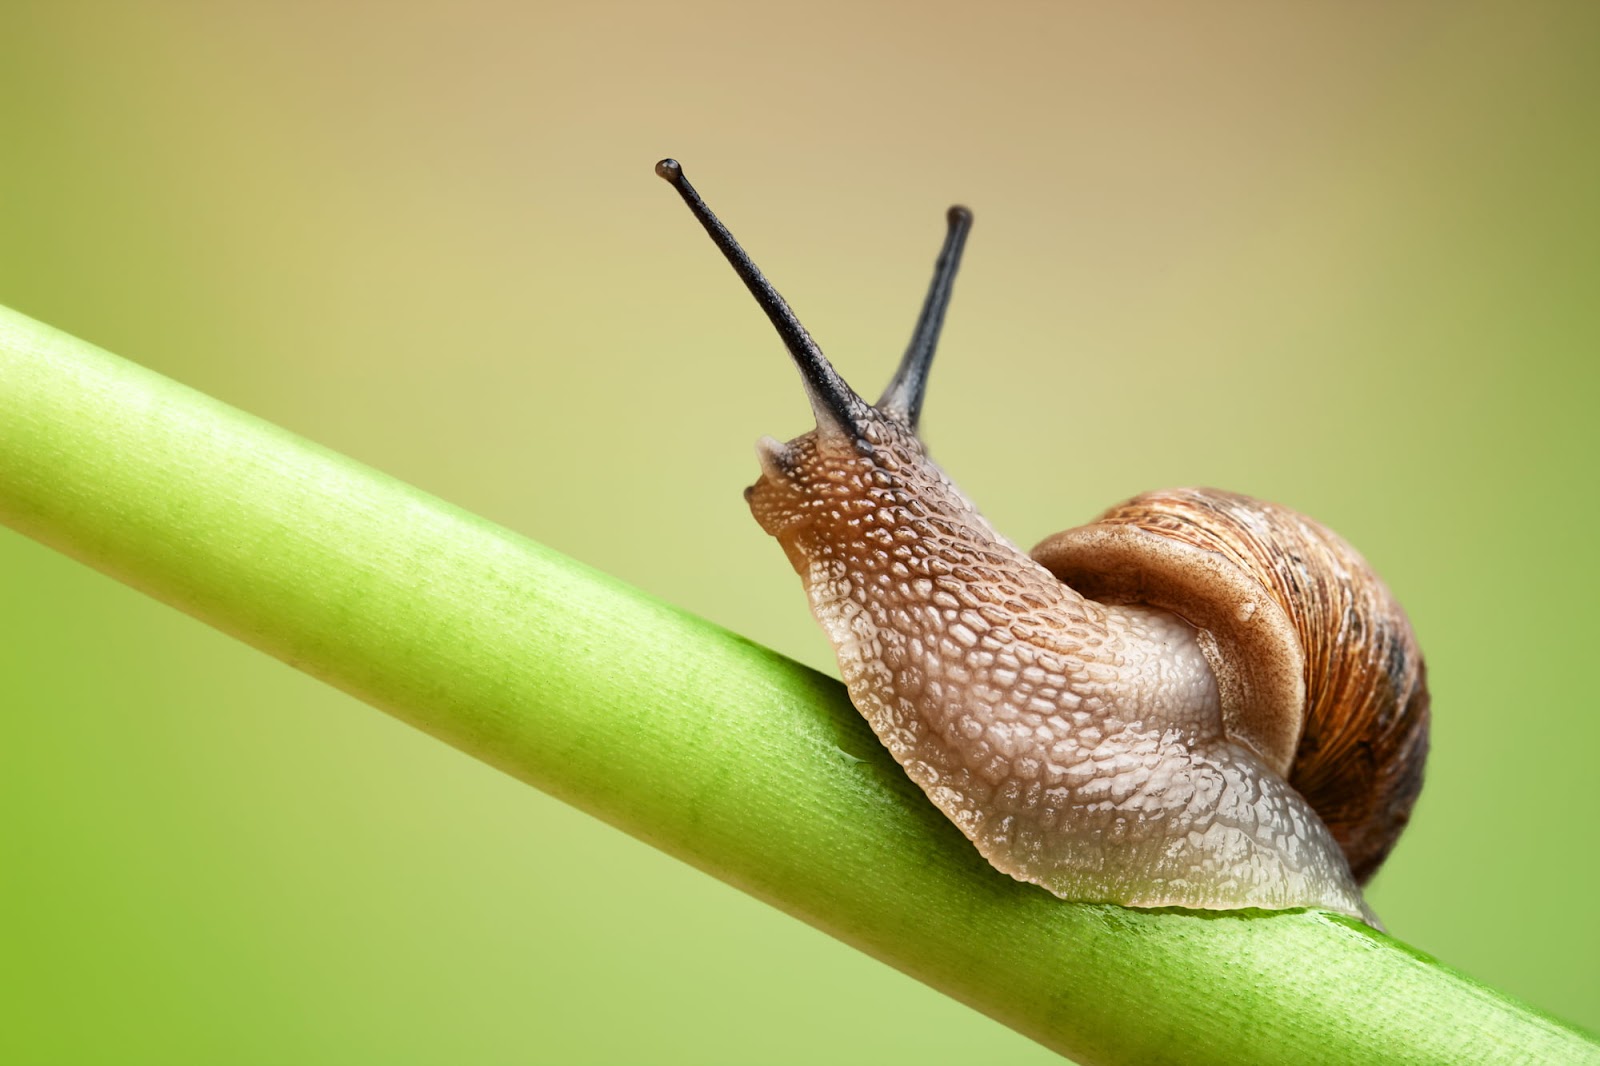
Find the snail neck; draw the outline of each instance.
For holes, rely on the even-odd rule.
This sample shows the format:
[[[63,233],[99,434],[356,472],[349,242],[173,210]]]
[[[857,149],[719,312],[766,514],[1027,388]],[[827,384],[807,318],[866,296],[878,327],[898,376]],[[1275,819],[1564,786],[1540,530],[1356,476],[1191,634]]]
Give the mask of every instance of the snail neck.
[[[1081,617],[1088,602],[996,531],[926,453],[923,445],[906,426],[885,418],[872,418],[852,438],[815,430],[785,444],[768,438],[757,444],[763,475],[745,494],[758,523],[781,543],[795,569],[809,583],[826,579],[838,596],[859,602],[895,603],[909,589],[927,600],[939,589],[976,596],[980,585],[994,590],[991,614],[1007,613],[1006,624],[1025,623],[1030,612],[1055,609]]]
[[[931,764],[975,769],[991,756],[981,736],[991,719],[1011,721],[1025,711],[1040,718],[1037,759],[1047,759],[1049,745],[1082,733],[1093,746],[1111,729],[1157,729],[1208,737],[1220,732],[1215,681],[1188,625],[1158,610],[1103,605],[1080,596],[993,529],[904,427],[887,422],[873,424],[859,441],[812,433],[786,444],[762,444],[763,478],[746,493],[758,522],[779,540],[807,588],[813,611],[830,636],[854,699],[885,709],[872,724],[896,754],[929,741],[944,752],[919,755]]]

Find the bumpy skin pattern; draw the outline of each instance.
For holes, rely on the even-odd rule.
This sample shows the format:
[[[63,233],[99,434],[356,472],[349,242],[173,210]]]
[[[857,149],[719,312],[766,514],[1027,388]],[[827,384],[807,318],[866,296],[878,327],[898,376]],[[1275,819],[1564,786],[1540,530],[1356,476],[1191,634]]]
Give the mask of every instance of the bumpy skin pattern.
[[[1159,609],[1105,606],[1078,595],[996,532],[926,456],[923,446],[899,419],[862,404],[847,427],[828,425],[787,444],[761,443],[763,477],[745,494],[759,523],[779,540],[807,589],[814,613],[832,640],[853,702],[907,773],[1000,870],[1068,899],[1207,909],[1320,907],[1370,919],[1338,845],[1298,793],[1222,730],[1216,682],[1189,626]]]
[[[1287,612],[1305,650],[1307,716],[1289,781],[1311,804],[1339,842],[1359,883],[1364,884],[1382,863],[1407,823],[1421,787],[1429,733],[1430,704],[1424,662],[1405,612],[1359,553],[1334,532],[1286,507],[1215,489],[1191,488],[1145,493],[1107,511],[1095,524],[1128,524],[1220,554],[1253,575]]]

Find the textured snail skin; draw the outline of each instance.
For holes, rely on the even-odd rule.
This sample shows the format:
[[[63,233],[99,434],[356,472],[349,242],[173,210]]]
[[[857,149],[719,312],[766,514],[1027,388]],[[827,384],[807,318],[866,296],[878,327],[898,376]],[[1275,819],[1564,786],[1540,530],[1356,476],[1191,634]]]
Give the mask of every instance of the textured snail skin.
[[[815,615],[831,639],[853,701],[897,761],[997,869],[1068,899],[1205,909],[1320,907],[1373,921],[1339,846],[1308,803],[1248,745],[1226,734],[1217,679],[1194,628],[1168,611],[1087,600],[996,532],[932,462],[904,419],[855,400],[846,424],[823,419],[818,429],[784,445],[767,439],[758,448],[764,475],[745,493],[758,523],[778,539],[805,586]]]

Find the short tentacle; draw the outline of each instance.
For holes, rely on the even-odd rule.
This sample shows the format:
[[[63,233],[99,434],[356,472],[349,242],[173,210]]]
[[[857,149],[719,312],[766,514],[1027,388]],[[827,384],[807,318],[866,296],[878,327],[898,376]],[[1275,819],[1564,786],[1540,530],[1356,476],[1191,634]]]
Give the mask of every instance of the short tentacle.
[[[899,419],[914,431],[918,425],[930,368],[937,346],[967,237],[973,222],[972,211],[957,204],[947,211],[947,233],[910,342],[894,375],[876,406],[883,413]]]

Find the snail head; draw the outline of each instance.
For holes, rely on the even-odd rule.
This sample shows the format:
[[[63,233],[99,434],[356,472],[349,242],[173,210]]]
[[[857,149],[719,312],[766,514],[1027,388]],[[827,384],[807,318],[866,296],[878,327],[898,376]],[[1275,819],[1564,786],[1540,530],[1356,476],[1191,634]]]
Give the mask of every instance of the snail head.
[[[838,537],[839,526],[860,524],[887,502],[915,488],[924,501],[945,491],[954,496],[950,506],[964,512],[971,507],[929,461],[917,432],[928,376],[972,218],[971,210],[957,205],[948,209],[946,236],[911,339],[895,373],[876,404],[869,404],[841,377],[786,302],[691,185],[677,160],[663,159],[655,172],[676,189],[771,321],[799,370],[817,427],[786,443],[767,436],[756,445],[763,474],[745,495],[761,527],[781,541],[797,571],[817,555],[816,543]]]

